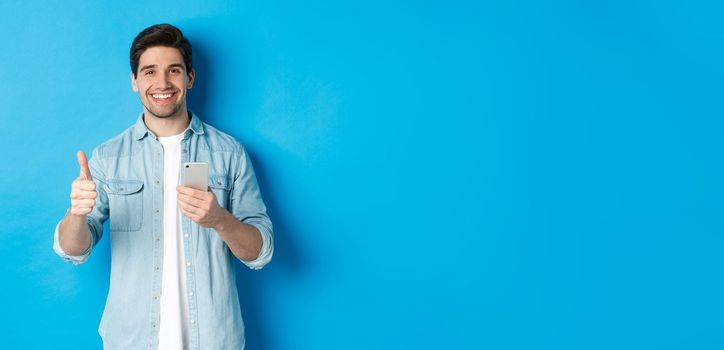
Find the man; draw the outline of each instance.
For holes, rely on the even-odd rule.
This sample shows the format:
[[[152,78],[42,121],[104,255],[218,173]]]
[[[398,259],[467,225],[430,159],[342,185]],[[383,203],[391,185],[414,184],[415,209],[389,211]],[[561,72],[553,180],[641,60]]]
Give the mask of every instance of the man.
[[[81,150],[76,154],[81,173],[71,186],[71,207],[55,229],[54,250],[67,261],[77,265],[85,262],[101,237],[104,222],[110,218],[111,270],[110,287],[99,330],[105,349],[244,349],[244,337],[234,272],[234,257],[253,269],[260,269],[271,260],[273,250],[272,229],[248,155],[243,147],[232,137],[204,123],[186,108],[186,93],[194,84],[195,72],[192,66],[191,45],[178,28],[162,23],[143,30],[133,41],[130,54],[132,88],[139,93],[143,111],[133,126],[94,149],[90,162]],[[179,185],[184,178],[179,165],[186,162],[207,162],[209,169],[209,190],[203,191]]]

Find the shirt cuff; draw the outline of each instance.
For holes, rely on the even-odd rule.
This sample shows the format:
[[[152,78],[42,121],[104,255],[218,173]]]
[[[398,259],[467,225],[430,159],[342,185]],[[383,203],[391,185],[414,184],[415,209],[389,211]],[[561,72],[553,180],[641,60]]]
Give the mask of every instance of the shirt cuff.
[[[64,251],[60,245],[59,240],[59,229],[60,221],[56,226],[54,234],[54,238],[53,249],[64,261],[69,262],[76,266],[77,266],[85,262],[88,258],[92,249],[93,245],[92,238],[91,234],[91,242],[87,250],[80,255],[76,256],[69,255]]]
[[[256,223],[247,223],[253,226],[261,233],[262,241],[262,246],[260,252],[258,256],[255,260],[249,261],[238,259],[250,268],[254,270],[258,270],[265,266],[266,264],[270,262],[273,254],[273,239],[271,231],[264,225]]]

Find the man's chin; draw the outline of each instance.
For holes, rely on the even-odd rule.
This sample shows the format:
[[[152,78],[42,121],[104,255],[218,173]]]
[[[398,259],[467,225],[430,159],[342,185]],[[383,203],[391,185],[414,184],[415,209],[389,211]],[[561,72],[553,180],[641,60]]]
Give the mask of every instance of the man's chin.
[[[172,117],[178,114],[180,107],[173,110],[167,111],[169,110],[164,110],[152,109],[146,108],[147,111],[153,116],[157,118],[163,119]]]

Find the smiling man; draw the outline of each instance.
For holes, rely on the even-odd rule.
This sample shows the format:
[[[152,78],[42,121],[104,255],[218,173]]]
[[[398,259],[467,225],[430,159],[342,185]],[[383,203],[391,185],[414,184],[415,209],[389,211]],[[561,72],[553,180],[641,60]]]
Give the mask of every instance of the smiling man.
[[[81,150],[77,155],[81,175],[71,184],[70,207],[54,232],[54,249],[64,260],[77,265],[85,262],[102,236],[104,222],[110,219],[111,261],[110,288],[98,330],[106,349],[244,349],[244,333],[234,273],[236,258],[252,269],[260,269],[271,260],[273,250],[272,225],[267,215],[249,157],[243,146],[232,137],[203,122],[187,108],[186,97],[194,82],[191,45],[179,29],[166,23],[144,29],[133,41],[130,53],[132,89],[139,94],[143,109],[135,124],[120,134],[95,148],[89,161]],[[187,162],[207,162],[209,170],[209,188],[204,191],[178,185],[184,180],[180,165]]]

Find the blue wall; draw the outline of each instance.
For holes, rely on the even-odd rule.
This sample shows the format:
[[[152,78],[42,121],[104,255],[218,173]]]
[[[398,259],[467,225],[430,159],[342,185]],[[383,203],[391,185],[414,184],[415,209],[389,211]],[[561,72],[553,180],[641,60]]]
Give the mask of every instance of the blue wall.
[[[90,1],[4,1],[0,5],[0,110],[2,141],[0,236],[0,292],[2,349],[96,349],[102,344],[96,331],[108,288],[109,252],[107,235],[87,263],[77,268],[63,262],[51,251],[53,227],[67,209],[70,184],[78,172],[74,151],[89,150],[131,125],[142,108],[129,83],[128,51],[132,38],[146,26],[165,21],[179,26],[193,40],[198,79],[189,105],[208,122],[239,138],[250,150],[276,230],[276,250],[273,262],[260,272],[239,269],[238,278],[249,349],[720,349],[724,347],[723,169],[724,7],[713,1],[508,1],[490,5],[473,2],[302,1],[292,2],[183,1],[156,3],[129,0],[124,6]]]

